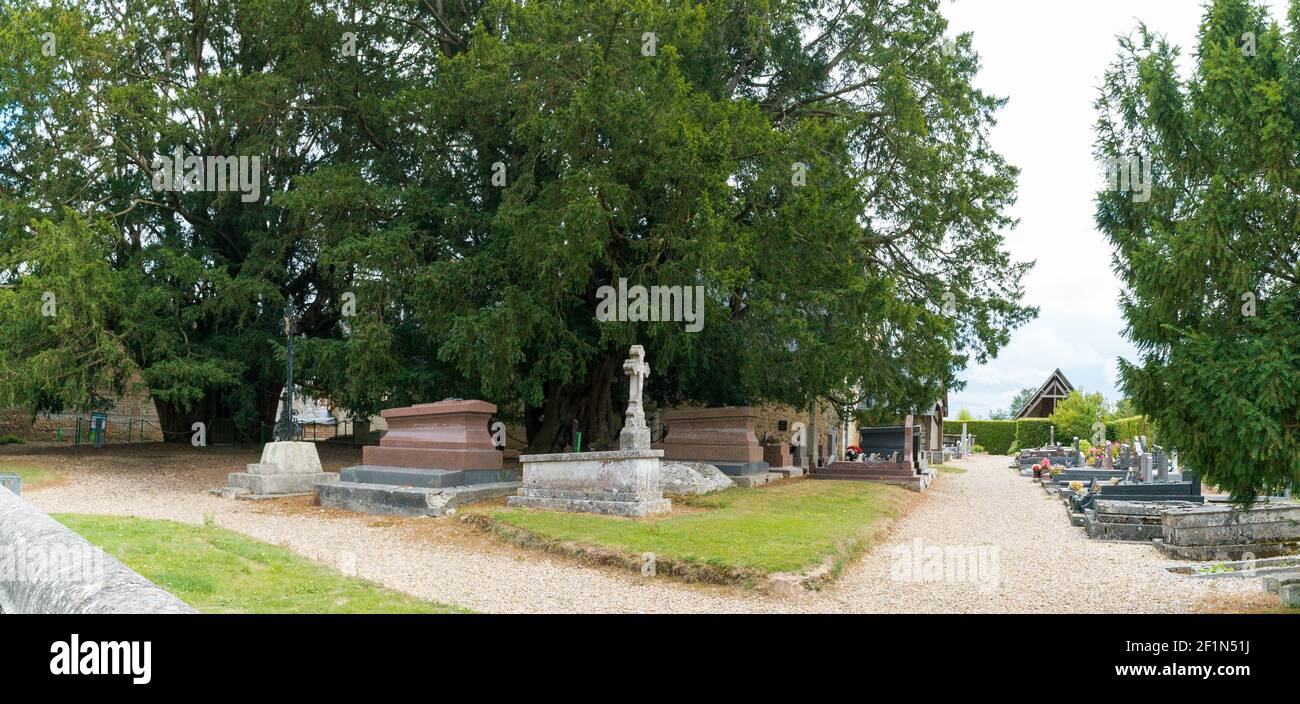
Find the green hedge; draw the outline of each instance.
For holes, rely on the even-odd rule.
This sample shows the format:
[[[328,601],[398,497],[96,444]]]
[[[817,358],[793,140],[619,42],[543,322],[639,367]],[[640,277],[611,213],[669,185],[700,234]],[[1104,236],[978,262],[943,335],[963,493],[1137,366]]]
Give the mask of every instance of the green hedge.
[[[1051,430],[1052,424],[1049,419],[1033,418],[1016,420],[1016,447],[1019,449],[1043,447],[1051,442]]]
[[[966,424],[968,432],[976,436],[976,442],[994,454],[1010,453],[1012,449],[1035,448],[1047,445],[1051,440],[1051,428],[1053,424],[1050,419],[1029,418],[1017,420],[973,420],[963,421],[952,419],[945,420],[945,434],[959,434],[962,423]],[[1132,417],[1106,422],[1107,440],[1127,440],[1138,435],[1147,435],[1152,443],[1157,442],[1155,425],[1144,416]],[[1057,441],[1062,444],[1069,444],[1073,438],[1061,436],[1058,429]]]
[[[1107,439],[1113,441],[1127,442],[1138,436],[1146,436],[1151,444],[1158,444],[1158,434],[1156,424],[1143,415],[1138,415],[1105,422]]]
[[[1016,422],[1009,420],[946,420],[945,425],[945,432],[949,434],[959,434],[962,424],[966,424],[968,433],[973,434],[977,443],[987,449],[992,454],[1007,454],[1016,438]]]

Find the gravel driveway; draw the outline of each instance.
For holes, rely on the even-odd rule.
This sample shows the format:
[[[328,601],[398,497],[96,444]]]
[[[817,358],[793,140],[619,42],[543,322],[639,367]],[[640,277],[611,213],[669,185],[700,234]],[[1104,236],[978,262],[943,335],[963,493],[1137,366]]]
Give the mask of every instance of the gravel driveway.
[[[1206,598],[1261,605],[1257,580],[1194,581],[1173,577],[1156,568],[1163,560],[1152,546],[1089,541],[1068,520],[1059,502],[1048,498],[1037,485],[1006,468],[1007,457],[981,457],[954,463],[969,472],[943,475],[884,541],[846,569],[838,584],[822,591],[783,597],[730,588],[645,578],[610,568],[595,568],[500,544],[450,518],[410,519],[368,516],[314,506],[306,499],[263,502],[225,500],[202,492],[221,474],[216,471],[112,471],[71,461],[59,463],[65,481],[24,492],[24,497],[45,511],[129,515],[202,523],[207,516],[217,524],[418,597],[488,612],[1118,612],[1190,611]],[[927,555],[945,547],[954,550],[948,564],[961,568],[950,573]],[[922,557],[900,560],[904,548]]]

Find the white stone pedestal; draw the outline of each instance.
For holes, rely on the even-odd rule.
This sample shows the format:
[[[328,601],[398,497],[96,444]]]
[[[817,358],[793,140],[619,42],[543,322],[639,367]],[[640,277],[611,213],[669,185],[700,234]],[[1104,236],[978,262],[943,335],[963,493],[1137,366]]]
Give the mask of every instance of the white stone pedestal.
[[[508,506],[578,512],[586,512],[629,517],[639,517],[669,512],[672,506],[659,489],[662,450],[620,450],[601,452],[524,455],[519,458],[523,466],[523,485],[518,495],[507,498]]]
[[[215,488],[210,492],[230,498],[262,499],[314,494],[316,484],[337,481],[339,477],[338,473],[324,472],[314,443],[306,442],[284,441],[268,443],[264,447],[260,462],[247,465],[246,472],[233,473],[228,476],[228,486]]]

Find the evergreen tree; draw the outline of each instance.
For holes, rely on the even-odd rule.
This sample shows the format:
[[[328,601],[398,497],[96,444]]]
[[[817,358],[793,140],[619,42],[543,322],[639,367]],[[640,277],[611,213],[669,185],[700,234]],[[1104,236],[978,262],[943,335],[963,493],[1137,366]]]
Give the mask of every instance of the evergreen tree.
[[[1098,194],[1096,222],[1114,246],[1114,266],[1126,286],[1121,300],[1129,337],[1139,349],[1139,359],[1120,361],[1124,389],[1139,410],[1155,420],[1165,443],[1177,448],[1184,463],[1202,472],[1207,483],[1230,490],[1235,501],[1252,502],[1258,493],[1300,487],[1300,2],[1291,0],[1284,25],[1270,19],[1265,6],[1246,0],[1216,0],[1206,6],[1191,75],[1185,79],[1175,70],[1178,50],[1144,26],[1120,42],[1119,59],[1106,74],[1098,102],[1097,155],[1108,162],[1141,154],[1152,166],[1153,183],[1141,193],[1107,190]]]

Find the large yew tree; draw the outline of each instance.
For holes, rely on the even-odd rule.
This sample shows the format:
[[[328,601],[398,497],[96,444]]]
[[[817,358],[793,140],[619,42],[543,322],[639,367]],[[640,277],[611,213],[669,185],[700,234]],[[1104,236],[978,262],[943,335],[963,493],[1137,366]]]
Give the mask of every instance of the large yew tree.
[[[308,391],[360,412],[449,396],[477,396],[523,412],[533,449],[559,449],[575,424],[597,448],[618,436],[622,360],[630,344],[644,344],[654,371],[647,391],[659,402],[747,403],[768,400],[804,405],[816,396],[888,412],[925,407],[969,362],[993,355],[1034,311],[1020,304],[1022,265],[1001,249],[1016,173],[985,141],[1000,101],[971,86],[978,64],[966,37],[948,43],[937,2],[567,0],[535,3],[433,0],[55,3],[0,0],[5,16],[0,72],[0,184],[5,204],[0,264],[13,288],[0,327],[25,334],[0,341],[12,353],[0,381],[9,399],[35,407],[90,404],[137,368],[174,425],[215,414],[268,424],[279,392],[282,358],[278,319],[286,296],[304,311],[299,375]],[[188,153],[264,155],[262,199],[246,204],[234,194],[154,192],[142,163],[179,145]],[[622,278],[643,285],[704,287],[704,329],[691,333],[684,322],[598,322],[597,289]],[[68,290],[68,318],[38,319],[41,290]],[[39,53],[39,34],[53,24],[68,40],[55,58]],[[57,325],[94,337],[89,350]],[[344,317],[345,293],[356,295],[356,317]]]
[[[1126,285],[1121,304],[1140,358],[1120,361],[1124,388],[1140,410],[1157,420],[1163,441],[1177,448],[1183,461],[1242,502],[1252,502],[1257,494],[1300,487],[1300,2],[1293,0],[1283,23],[1271,20],[1264,6],[1244,0],[1217,0],[1206,7],[1190,75],[1182,77],[1176,69],[1177,49],[1143,26],[1121,42],[1119,59],[1107,73],[1099,101],[1097,155],[1106,158],[1143,153],[1153,161],[1154,186],[1148,202],[1113,190],[1099,194],[1096,220],[1115,248],[1114,265]]]

